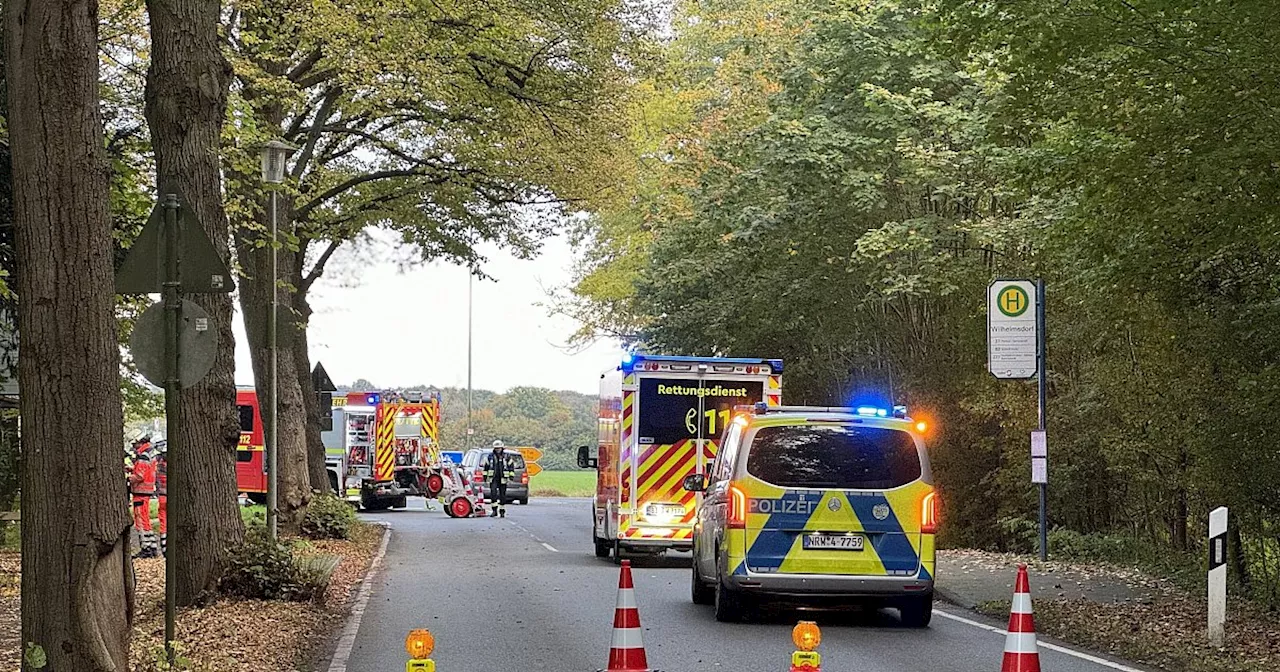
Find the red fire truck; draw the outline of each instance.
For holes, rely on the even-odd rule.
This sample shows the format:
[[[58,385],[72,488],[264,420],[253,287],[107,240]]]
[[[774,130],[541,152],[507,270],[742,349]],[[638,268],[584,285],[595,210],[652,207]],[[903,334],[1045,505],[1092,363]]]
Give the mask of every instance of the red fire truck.
[[[240,437],[237,452],[236,471],[238,490],[255,503],[265,504],[266,500],[267,483],[265,467],[265,446],[263,418],[254,389],[249,387],[237,388],[236,400],[240,427]]]

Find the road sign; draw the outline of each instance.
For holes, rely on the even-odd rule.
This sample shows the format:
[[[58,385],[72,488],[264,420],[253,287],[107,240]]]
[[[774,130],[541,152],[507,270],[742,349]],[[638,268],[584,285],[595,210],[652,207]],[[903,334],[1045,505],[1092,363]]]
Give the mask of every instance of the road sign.
[[[526,466],[528,473],[531,478],[542,472],[543,468],[535,462],[528,462]]]
[[[1037,370],[1038,333],[1035,300],[1036,293],[1034,280],[997,280],[988,287],[988,368],[993,375],[1002,379],[1027,379],[1035,377]]]
[[[1045,430],[1032,430],[1031,435],[1032,484],[1047,483],[1047,442]]]
[[[180,291],[184,293],[230,293],[234,287],[228,267],[216,251],[192,210],[188,208],[181,208],[178,213],[179,231]],[[157,204],[116,273],[116,292],[124,294],[148,294],[161,292],[164,275],[165,252],[163,245],[164,212],[162,204]]]
[[[312,372],[313,388],[318,392],[333,392],[338,390],[334,384],[329,375],[321,363],[317,362]]]
[[[179,367],[179,377],[182,387],[189,387],[200,381],[211,370],[217,351],[217,333],[207,312],[196,303],[184,300],[182,304],[182,318],[179,327],[181,357]],[[141,315],[135,324],[130,343],[130,350],[138,369],[148,381],[163,388],[165,381],[165,349],[164,308],[162,304],[154,304]]]
[[[518,449],[527,462],[535,462],[543,456],[543,452],[539,449],[535,447],[519,447]]]

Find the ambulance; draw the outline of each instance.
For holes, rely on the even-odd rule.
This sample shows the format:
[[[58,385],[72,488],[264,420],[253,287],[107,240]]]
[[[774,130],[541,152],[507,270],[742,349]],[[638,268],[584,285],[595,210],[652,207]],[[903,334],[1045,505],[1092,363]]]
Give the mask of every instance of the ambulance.
[[[601,375],[596,457],[588,445],[578,448],[578,467],[597,469],[597,484],[593,507],[593,538],[596,557],[613,556],[616,563],[624,552],[647,553],[691,549],[694,516],[701,496],[681,488],[688,475],[704,473],[715,457],[722,436],[737,406],[761,403],[771,406],[781,405],[781,359],[680,357],[634,354],[626,357],[618,368]]]

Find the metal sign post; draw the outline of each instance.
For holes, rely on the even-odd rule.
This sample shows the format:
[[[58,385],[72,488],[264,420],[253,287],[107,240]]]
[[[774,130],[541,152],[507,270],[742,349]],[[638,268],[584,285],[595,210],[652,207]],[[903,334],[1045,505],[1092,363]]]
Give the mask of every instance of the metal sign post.
[[[1041,561],[1047,560],[1047,472],[1046,404],[1047,386],[1045,304],[1044,280],[1012,279],[999,279],[988,287],[988,369],[997,379],[1037,379],[1038,395],[1037,430],[1032,433],[1032,482],[1038,485],[1039,509],[1039,557]]]
[[[1040,435],[1041,455],[1037,458],[1033,451],[1033,481],[1038,484],[1039,496],[1039,558],[1042,562],[1047,560],[1047,464],[1046,413],[1047,389],[1045,305],[1045,287],[1043,279],[1036,279],[1036,290],[1037,378],[1038,386],[1038,431]],[[1039,479],[1035,478],[1035,464],[1037,460],[1041,461]]]
[[[196,304],[182,301],[181,293],[223,293],[232,291],[229,271],[191,211],[182,209],[177,194],[166,194],[148,220],[116,274],[116,292],[124,294],[161,294],[162,321],[154,318],[155,305],[139,317],[131,341],[131,349],[140,371],[148,380],[164,388],[167,432],[168,485],[176,491],[182,489],[181,470],[175,467],[184,457],[180,427],[182,407],[181,390],[198,382],[208,373],[216,352],[216,329],[211,328],[208,315]],[[173,645],[176,638],[176,568],[173,559],[181,550],[183,541],[181,533],[186,514],[181,497],[177,497],[170,515],[175,527],[165,554],[165,643],[167,660],[173,667],[176,657]]]
[[[1228,507],[1219,507],[1211,512],[1209,520],[1208,606],[1208,638],[1212,646],[1220,648],[1224,645],[1225,637],[1227,557],[1226,541],[1228,522]]]

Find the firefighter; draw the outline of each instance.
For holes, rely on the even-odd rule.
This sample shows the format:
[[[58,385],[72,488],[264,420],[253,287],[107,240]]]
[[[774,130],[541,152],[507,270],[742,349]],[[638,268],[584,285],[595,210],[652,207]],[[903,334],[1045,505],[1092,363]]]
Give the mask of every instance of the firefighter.
[[[151,454],[150,436],[140,438],[135,445],[133,466],[130,475],[130,489],[132,496],[134,523],[139,532],[140,542],[140,551],[136,557],[145,558],[153,558],[157,556],[156,541],[151,523],[149,507],[150,501],[156,492],[156,466]]]
[[[156,476],[160,540],[160,550],[162,554],[167,554],[167,441],[157,444],[155,451]]]
[[[507,481],[515,477],[514,471],[509,468],[509,464],[505,457],[505,444],[500,440],[494,440],[492,457],[485,465],[485,475],[491,486],[495,508],[499,517],[505,517],[505,506],[504,502],[506,495]]]

